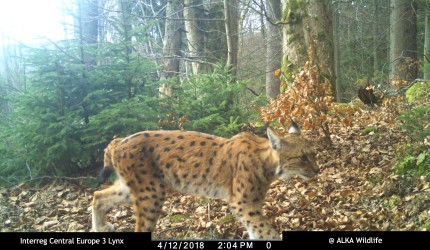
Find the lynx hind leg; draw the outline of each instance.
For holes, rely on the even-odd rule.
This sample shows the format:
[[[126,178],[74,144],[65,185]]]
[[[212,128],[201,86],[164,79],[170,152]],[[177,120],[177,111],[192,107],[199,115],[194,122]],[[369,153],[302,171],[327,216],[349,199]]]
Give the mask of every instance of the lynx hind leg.
[[[99,191],[94,192],[93,200],[92,205],[92,232],[105,232],[114,230],[113,226],[109,223],[105,221],[105,216],[108,210],[119,205],[126,204],[131,204],[132,200],[130,190],[121,180],[117,180],[112,186],[106,189]]]

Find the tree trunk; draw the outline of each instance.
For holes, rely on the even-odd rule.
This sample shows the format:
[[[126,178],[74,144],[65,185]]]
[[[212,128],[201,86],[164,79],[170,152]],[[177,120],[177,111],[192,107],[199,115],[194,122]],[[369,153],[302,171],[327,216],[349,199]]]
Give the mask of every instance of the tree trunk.
[[[283,16],[283,21],[289,24],[284,25],[283,32],[283,47],[284,55],[282,63],[282,71],[287,77],[291,77],[305,64],[308,59],[308,51],[307,47],[305,43],[305,39],[304,26],[305,26],[304,19],[306,15],[306,11],[298,5],[298,0],[285,0],[283,9],[284,13]]]
[[[130,57],[131,59],[132,49],[132,37],[131,32],[132,28],[131,23],[132,23],[131,19],[132,9],[131,2],[128,0],[120,0],[120,9],[122,17],[121,25],[122,27],[122,33],[124,49],[124,56],[128,66],[131,62]],[[132,81],[132,77],[134,77],[130,74],[127,74],[124,79],[127,87],[127,94],[129,99],[133,98]]]
[[[227,42],[227,46],[228,52],[226,65],[231,68],[231,73],[234,80],[237,74],[238,52],[238,35],[239,13],[239,0],[224,0],[224,5],[225,25]]]
[[[189,56],[191,60],[192,72],[193,74],[197,74],[205,68],[203,63],[204,59],[202,58],[204,49],[204,37],[202,31],[202,29],[199,24],[199,20],[203,11],[203,0],[184,0],[184,12],[185,26],[187,41]]]
[[[77,33],[80,43],[80,58],[85,68],[82,72],[82,94],[84,97],[87,96],[89,89],[87,72],[97,64],[96,59],[96,51],[98,39],[98,0],[80,0],[77,2],[78,6],[78,13],[77,17],[78,21]],[[83,101],[81,105],[83,110],[83,118],[86,125],[89,123],[89,116],[88,105],[87,101]]]
[[[314,50],[309,52],[313,55],[314,65],[320,66],[320,74],[325,77],[331,82],[333,94],[336,95],[336,89],[335,82],[336,76],[334,70],[334,58],[333,37],[332,14],[333,16],[331,0],[313,0],[306,4],[307,12],[308,16],[307,17],[308,35],[305,36],[307,47]],[[310,59],[312,60],[312,55]]]
[[[417,45],[416,41],[417,31],[417,17],[415,12],[416,8],[416,2],[413,2],[401,0],[391,0],[391,7],[392,11],[390,17],[390,63],[391,61],[389,79],[390,83],[395,86],[399,86],[405,83],[413,80],[417,78]]]
[[[378,29],[379,15],[378,17],[379,10],[378,1],[375,1],[374,4],[373,25],[372,23],[373,43],[373,66],[374,76],[377,76],[378,72],[379,72],[379,68],[378,63],[379,65],[378,54],[378,41],[380,38],[378,33]]]
[[[340,43],[339,32],[340,34],[339,25],[339,15],[338,8],[339,6],[337,2],[336,4],[333,8],[333,37],[334,59],[334,69],[336,78],[335,79],[336,101],[339,102],[341,101],[341,95],[340,90],[341,92],[340,68]]]
[[[424,79],[426,80],[430,80],[430,10],[429,8],[430,6],[427,6],[426,11],[425,22],[425,26],[424,45],[424,59],[423,57],[424,65]]]
[[[278,25],[275,25],[268,21],[266,21],[267,31],[266,64],[266,95],[268,99],[276,99],[280,91],[280,81],[279,77],[275,77],[274,74],[275,71],[281,68],[282,54],[282,36],[280,28]],[[266,7],[268,15],[268,19],[269,17],[273,23],[280,21],[281,17],[281,0],[267,0],[268,3]]]
[[[179,63],[181,38],[182,20],[182,1],[178,0],[168,1],[166,8],[166,15],[165,30],[163,42],[163,70],[162,68],[160,79],[163,80],[177,76],[179,72]],[[159,92],[167,96],[172,96],[172,86],[164,82],[160,87]]]
[[[284,7],[283,21],[289,23],[284,26],[284,46],[285,56],[283,60],[282,71],[286,74],[293,74],[300,69],[309,60],[311,64],[319,66],[319,70],[321,75],[329,80],[332,85],[332,91],[334,96],[336,96],[336,84],[335,86],[336,76],[334,66],[334,57],[333,34],[332,15],[333,17],[332,5],[330,0],[311,0],[307,1],[293,0],[286,0]]]
[[[79,23],[78,30],[78,37],[80,41],[84,48],[81,48],[81,58],[86,66],[92,66],[96,65],[95,51],[98,43],[98,0],[78,0],[78,8],[79,13],[77,18]]]

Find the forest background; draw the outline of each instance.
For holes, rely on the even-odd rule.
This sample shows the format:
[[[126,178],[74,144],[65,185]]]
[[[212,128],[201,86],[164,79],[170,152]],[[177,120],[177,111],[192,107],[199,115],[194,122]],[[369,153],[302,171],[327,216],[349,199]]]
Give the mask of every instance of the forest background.
[[[430,153],[428,149],[430,130],[429,122],[430,34],[430,0],[409,1],[395,0],[362,1],[238,0],[77,0],[64,2],[62,7],[63,25],[65,39],[34,44],[14,41],[2,33],[0,80],[0,186],[11,187],[23,182],[38,183],[55,178],[72,178],[95,174],[102,166],[103,149],[112,138],[126,135],[143,130],[166,129],[194,130],[228,137],[244,130],[257,131],[268,124],[282,129],[293,118],[307,131],[325,139],[322,145],[333,150],[332,141],[339,129],[361,124],[364,134],[375,133],[375,127],[364,122],[357,114],[383,106],[392,114],[391,122],[408,133],[408,137],[401,147],[395,149],[397,173],[429,177]],[[364,107],[356,98],[359,87],[370,89],[384,96],[373,103],[378,107]],[[396,97],[406,95],[406,100]]]

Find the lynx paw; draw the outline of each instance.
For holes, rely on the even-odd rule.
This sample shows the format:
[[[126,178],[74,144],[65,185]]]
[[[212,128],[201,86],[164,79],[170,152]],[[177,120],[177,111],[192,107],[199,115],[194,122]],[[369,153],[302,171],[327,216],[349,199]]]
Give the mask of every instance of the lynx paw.
[[[112,224],[108,222],[104,222],[106,223],[103,225],[98,226],[91,229],[93,230],[90,231],[95,232],[110,232],[114,231],[114,228]]]

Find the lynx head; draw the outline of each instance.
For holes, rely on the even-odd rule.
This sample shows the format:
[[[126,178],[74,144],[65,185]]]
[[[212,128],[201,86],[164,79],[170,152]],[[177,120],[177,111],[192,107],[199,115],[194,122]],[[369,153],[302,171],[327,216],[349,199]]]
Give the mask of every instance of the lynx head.
[[[289,133],[284,137],[277,136],[269,127],[267,132],[271,147],[277,157],[279,157],[279,163],[275,173],[278,179],[286,180],[297,176],[305,180],[309,180],[318,174],[319,168],[316,162],[316,153],[311,142],[307,140],[301,135],[301,131],[298,125],[294,121],[288,131]]]

